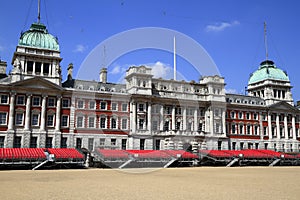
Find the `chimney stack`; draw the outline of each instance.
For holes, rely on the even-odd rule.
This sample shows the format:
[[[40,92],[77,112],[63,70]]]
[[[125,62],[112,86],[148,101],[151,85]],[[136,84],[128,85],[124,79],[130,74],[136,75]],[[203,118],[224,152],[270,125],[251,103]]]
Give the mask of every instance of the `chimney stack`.
[[[100,72],[100,82],[103,83],[107,83],[107,68],[102,68]]]
[[[67,71],[68,69],[68,73],[67,78],[68,80],[72,80],[73,79],[72,75],[73,69],[73,65],[71,62],[68,66]]]

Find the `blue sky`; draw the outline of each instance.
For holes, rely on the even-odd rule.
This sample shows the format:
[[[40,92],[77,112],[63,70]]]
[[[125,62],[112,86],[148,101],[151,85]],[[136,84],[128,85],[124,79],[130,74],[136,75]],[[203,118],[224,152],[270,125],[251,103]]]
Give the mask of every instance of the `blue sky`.
[[[298,58],[300,54],[300,28],[298,20],[300,16],[300,3],[296,0],[281,1],[263,0],[242,1],[238,0],[218,0],[204,1],[192,0],[188,1],[170,0],[154,0],[150,1],[136,0],[77,1],[65,0],[52,0],[46,2],[42,0],[41,9],[41,22],[46,25],[50,33],[58,37],[61,53],[63,60],[61,64],[63,72],[63,79],[66,78],[67,65],[71,62],[75,65],[74,74],[84,71],[82,64],[95,47],[115,35],[133,29],[147,27],[156,27],[170,29],[183,34],[200,44],[210,56],[221,74],[225,79],[227,92],[243,93],[248,81],[249,74],[256,70],[261,62],[265,59],[264,36],[263,22],[267,22],[267,37],[269,53],[269,57],[279,68],[286,70],[293,86],[293,97],[295,101],[300,100],[300,80],[298,76],[299,69]],[[10,63],[21,32],[29,29],[31,23],[37,21],[37,0],[13,0],[1,2],[0,23],[0,58]],[[173,53],[158,49],[140,49],[121,55],[108,66],[109,74],[108,80],[112,82],[122,81],[122,75],[130,65],[146,64],[154,68],[155,75],[172,79]],[[197,80],[201,73],[193,68],[187,59],[177,55],[178,79]],[[89,78],[97,80],[100,69],[113,50],[108,47],[105,51],[99,52],[99,60],[95,61],[99,66],[94,68],[94,72],[89,74]],[[183,44],[178,41],[176,48],[180,49]],[[170,49],[172,46],[172,38],[170,38]]]

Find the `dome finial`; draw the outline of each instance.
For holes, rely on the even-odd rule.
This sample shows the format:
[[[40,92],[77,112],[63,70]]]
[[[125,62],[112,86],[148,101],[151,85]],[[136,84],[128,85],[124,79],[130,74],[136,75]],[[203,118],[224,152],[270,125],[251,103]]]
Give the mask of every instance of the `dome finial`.
[[[268,58],[268,54],[267,41],[267,36],[266,32],[267,32],[266,26],[266,22],[264,22],[264,39],[265,47],[266,59],[267,62]]]
[[[38,0],[38,25],[40,22],[40,0]]]

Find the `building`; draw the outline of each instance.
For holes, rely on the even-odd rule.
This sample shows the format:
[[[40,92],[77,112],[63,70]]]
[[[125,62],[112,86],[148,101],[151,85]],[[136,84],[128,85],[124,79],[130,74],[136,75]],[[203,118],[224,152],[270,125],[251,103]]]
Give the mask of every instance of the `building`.
[[[29,147],[64,148],[85,148],[91,151],[96,147],[114,149],[186,149],[190,150],[205,149],[240,149],[251,148],[274,149],[280,151],[299,151],[300,145],[300,135],[299,131],[300,117],[299,109],[293,105],[290,82],[287,73],[276,67],[272,61],[266,60],[261,65],[250,77],[248,85],[248,95],[225,94],[225,83],[224,78],[217,75],[202,77],[199,82],[192,81],[188,82],[153,78],[150,67],[142,66],[132,66],[126,71],[125,84],[107,83],[107,68],[100,69],[99,82],[95,81],[73,79],[72,75],[73,65],[69,63],[67,80],[61,81],[60,53],[58,40],[50,34],[41,22],[31,24],[30,29],[21,35],[12,59],[13,70],[7,76],[6,72],[7,62],[1,61],[0,65],[0,147],[8,147],[23,148]]]

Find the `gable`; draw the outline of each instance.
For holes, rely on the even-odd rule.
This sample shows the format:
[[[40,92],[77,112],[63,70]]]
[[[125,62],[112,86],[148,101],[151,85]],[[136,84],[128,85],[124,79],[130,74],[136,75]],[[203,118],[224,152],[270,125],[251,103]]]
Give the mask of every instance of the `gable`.
[[[45,90],[63,90],[63,88],[62,87],[51,82],[45,79],[38,77],[34,77],[29,79],[23,80],[10,84],[11,87],[15,87],[15,88],[19,87],[24,88],[24,90],[28,89]]]
[[[300,112],[300,110],[291,105],[286,102],[282,101],[283,102],[279,102],[271,105],[269,107],[270,110],[274,110],[289,111],[293,111]]]

